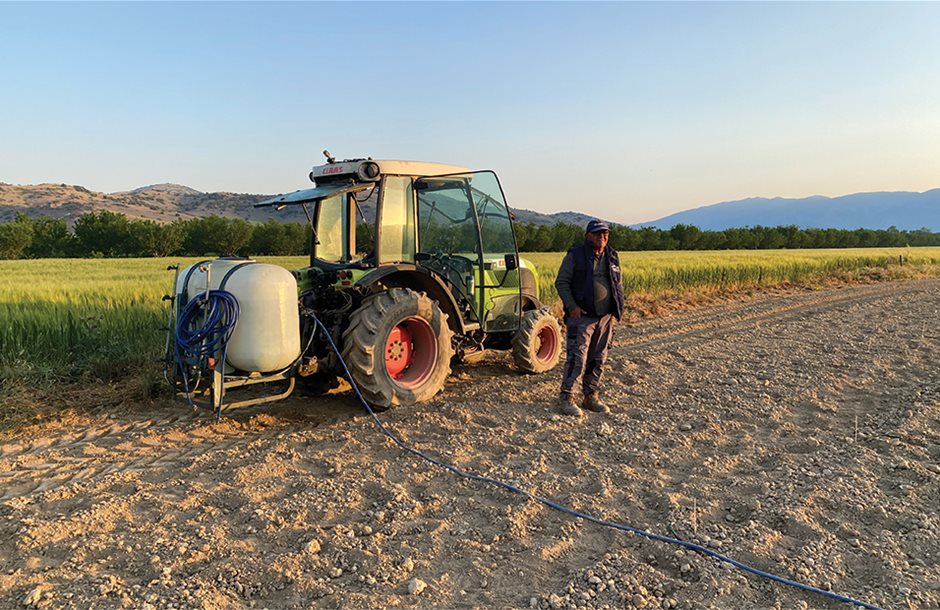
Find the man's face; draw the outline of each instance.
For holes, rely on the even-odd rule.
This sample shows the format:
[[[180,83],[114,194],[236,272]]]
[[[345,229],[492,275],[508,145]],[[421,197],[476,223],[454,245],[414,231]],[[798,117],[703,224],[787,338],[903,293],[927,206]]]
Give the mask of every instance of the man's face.
[[[609,231],[597,231],[599,232],[586,233],[586,239],[592,246],[594,250],[598,252],[603,251],[607,244],[609,237]]]

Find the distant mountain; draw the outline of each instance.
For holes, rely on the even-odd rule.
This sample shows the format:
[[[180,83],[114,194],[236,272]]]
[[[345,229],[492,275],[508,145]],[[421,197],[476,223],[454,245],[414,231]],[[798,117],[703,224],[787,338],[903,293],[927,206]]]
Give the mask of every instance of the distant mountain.
[[[181,185],[166,183],[147,186],[128,191],[105,193],[91,191],[81,186],[62,184],[14,185],[0,182],[0,222],[10,221],[18,212],[34,218],[43,216],[66,219],[70,224],[84,213],[107,210],[122,213],[131,219],[143,219],[165,222],[182,219],[216,215],[262,222],[272,218],[281,222],[307,222],[302,206],[289,206],[277,212],[270,208],[255,209],[253,205],[274,195],[242,194],[224,192],[206,193]],[[593,217],[574,212],[548,214],[513,208],[516,223],[532,223],[538,225],[550,225],[562,222],[584,225]],[[375,201],[370,199],[360,204],[363,219],[371,223],[375,215]]]
[[[516,223],[542,225],[552,225],[558,223],[563,223],[581,225],[585,226],[588,222],[597,217],[570,211],[548,214],[522,209],[517,209],[513,208],[512,211]]]
[[[270,217],[270,210],[256,210],[251,205],[267,198],[267,195],[255,195],[224,193],[203,193],[185,186],[169,184],[154,185],[129,191],[106,194],[92,191],[80,186],[62,184],[16,185],[0,183],[0,222],[9,221],[19,212],[31,217],[43,216],[66,219],[70,224],[84,213],[107,210],[122,213],[131,219],[144,219],[162,222],[170,222],[179,218],[203,217],[212,214],[262,221]],[[280,220],[303,220],[303,210],[292,210],[295,214],[285,210],[286,214]]]
[[[901,230],[913,230],[924,228],[940,233],[940,188],[922,192],[881,192],[859,193],[837,197],[816,196],[799,199],[773,198],[753,198],[715,204],[681,212],[651,222],[635,225],[667,229],[677,224],[693,225],[703,230],[723,230],[732,227],[794,225],[802,228],[871,229],[886,229],[893,226]]]
[[[201,192],[186,186],[170,183],[161,183],[137,188],[131,191],[113,193],[113,195],[126,195],[146,193],[165,193],[180,196],[198,196],[204,194]]]

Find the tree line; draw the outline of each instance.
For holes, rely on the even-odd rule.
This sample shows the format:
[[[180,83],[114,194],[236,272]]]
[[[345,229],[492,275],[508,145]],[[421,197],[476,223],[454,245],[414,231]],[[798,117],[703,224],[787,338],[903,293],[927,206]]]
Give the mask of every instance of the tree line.
[[[308,226],[300,223],[281,224],[272,219],[264,223],[251,223],[242,219],[225,218],[215,215],[160,224],[150,220],[131,220],[121,213],[102,211],[80,215],[70,230],[66,220],[46,217],[30,218],[20,213],[11,221],[0,225],[0,258],[129,257],[199,256],[208,255],[303,255],[308,248],[310,230]]]
[[[309,252],[311,230],[303,223],[279,223],[272,219],[263,223],[213,216],[160,223],[148,220],[131,220],[121,213],[103,211],[81,215],[70,229],[65,220],[46,217],[31,218],[19,213],[13,220],[0,224],[0,259],[83,257],[142,257],[240,255],[302,255]],[[793,226],[732,228],[722,231],[703,231],[692,225],[676,225],[670,229],[634,228],[616,225],[611,227],[610,245],[621,251],[671,250],[771,249],[940,246],[940,234],[924,229],[910,231],[893,228],[882,230],[803,229]],[[564,251],[583,240],[583,226],[560,223],[553,225],[516,224],[517,247],[524,252]],[[370,252],[374,239],[374,226],[361,223],[357,228],[357,250]]]
[[[849,248],[927,246],[940,246],[940,234],[925,228],[911,231],[892,228],[880,230],[862,228],[852,230],[836,229],[800,228],[794,225],[769,227],[759,226],[726,229],[721,231],[704,231],[695,226],[679,224],[669,229],[659,229],[651,227],[633,228],[620,225],[611,226],[609,242],[614,249],[625,251],[666,250],[731,250]],[[584,228],[578,225],[562,224],[551,226],[537,225],[516,225],[516,235],[520,250],[525,252],[564,251],[583,240]]]

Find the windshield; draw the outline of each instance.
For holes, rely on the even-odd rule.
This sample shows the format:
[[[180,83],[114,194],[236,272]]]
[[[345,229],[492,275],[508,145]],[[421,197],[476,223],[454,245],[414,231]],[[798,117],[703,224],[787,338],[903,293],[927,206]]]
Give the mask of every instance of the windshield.
[[[516,252],[516,248],[509,211],[503,197],[501,189],[495,174],[490,171],[474,173],[471,185],[471,192],[479,221],[484,254],[487,260],[494,258],[502,259],[504,254]]]

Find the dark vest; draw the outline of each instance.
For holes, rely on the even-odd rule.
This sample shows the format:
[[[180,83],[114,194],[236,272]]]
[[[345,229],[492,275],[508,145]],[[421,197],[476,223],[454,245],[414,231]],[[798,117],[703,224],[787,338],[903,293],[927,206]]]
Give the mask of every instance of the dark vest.
[[[571,286],[574,299],[578,306],[589,316],[596,317],[593,273],[594,269],[594,252],[589,243],[569,249],[569,253],[573,254],[574,262],[574,272]],[[608,276],[613,304],[612,315],[619,320],[622,316],[624,309],[624,294],[618,253],[608,246],[605,250],[603,255],[607,260]],[[567,310],[564,315],[567,319]]]

